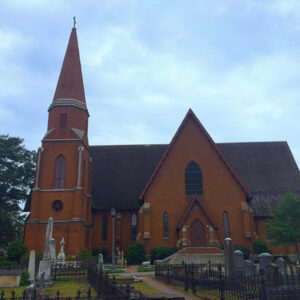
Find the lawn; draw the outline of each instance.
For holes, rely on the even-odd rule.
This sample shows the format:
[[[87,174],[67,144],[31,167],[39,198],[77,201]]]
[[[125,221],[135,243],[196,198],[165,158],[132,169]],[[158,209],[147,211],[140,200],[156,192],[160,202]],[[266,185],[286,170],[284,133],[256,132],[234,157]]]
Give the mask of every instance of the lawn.
[[[133,283],[132,286],[134,286],[135,290],[138,291],[139,291],[145,294],[162,294],[162,291],[160,291],[154,288],[143,282],[136,282],[138,283]]]
[[[80,289],[83,294],[86,295],[87,291],[88,291],[89,285],[86,279],[60,279],[55,281],[51,287],[48,287],[44,289],[44,294],[53,297],[54,297],[59,289],[60,293],[60,296],[67,297],[76,297],[78,290]],[[23,292],[26,287],[27,286],[20,286],[22,287],[8,288],[0,288],[0,292],[4,291],[6,297],[10,297],[12,291],[14,290],[16,293],[15,297],[21,297]],[[96,296],[96,293],[92,287],[92,296]]]
[[[151,272],[155,271],[155,267],[154,265],[150,265],[150,267],[146,267],[140,266],[138,268],[138,272]]]

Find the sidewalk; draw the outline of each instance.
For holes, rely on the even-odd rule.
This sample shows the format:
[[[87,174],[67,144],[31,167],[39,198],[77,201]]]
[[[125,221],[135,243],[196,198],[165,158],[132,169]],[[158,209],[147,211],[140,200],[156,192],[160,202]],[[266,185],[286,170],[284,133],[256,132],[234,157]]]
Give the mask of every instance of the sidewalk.
[[[177,295],[185,297],[186,300],[198,300],[203,299],[198,296],[188,295],[183,292],[172,287],[162,282],[151,278],[147,276],[140,276],[142,277],[144,282],[150,286],[162,292],[162,294]]]

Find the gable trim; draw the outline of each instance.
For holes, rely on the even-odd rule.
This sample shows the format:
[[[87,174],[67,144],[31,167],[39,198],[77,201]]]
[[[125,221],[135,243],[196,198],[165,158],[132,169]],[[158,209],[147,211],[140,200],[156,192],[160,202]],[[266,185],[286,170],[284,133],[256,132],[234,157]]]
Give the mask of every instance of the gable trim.
[[[173,147],[181,132],[184,126],[191,117],[203,133],[217,154],[221,159],[236,181],[243,191],[245,192],[247,200],[250,200],[252,197],[251,193],[238,175],[233,169],[225,157],[219,149],[204,127],[191,109],[189,109],[184,119],[175,134],[156,167],[139,197],[139,199],[142,203],[145,194],[150,187],[155,178],[167,157]]]
[[[177,230],[179,230],[183,225],[183,223],[187,217],[192,208],[196,202],[198,203],[205,216],[214,228],[216,230],[218,229],[215,223],[212,218],[209,214],[206,208],[202,205],[200,199],[196,197],[194,197],[190,202],[185,211],[181,217],[177,225]]]

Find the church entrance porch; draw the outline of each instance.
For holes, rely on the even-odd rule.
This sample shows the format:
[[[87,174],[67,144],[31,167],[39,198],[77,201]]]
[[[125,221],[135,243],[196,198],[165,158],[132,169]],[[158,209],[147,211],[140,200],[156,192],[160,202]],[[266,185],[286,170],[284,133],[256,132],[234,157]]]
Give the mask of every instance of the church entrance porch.
[[[205,247],[206,245],[206,234],[205,227],[202,222],[198,219],[196,219],[192,222],[191,227],[190,233],[191,235],[191,246],[194,247]]]

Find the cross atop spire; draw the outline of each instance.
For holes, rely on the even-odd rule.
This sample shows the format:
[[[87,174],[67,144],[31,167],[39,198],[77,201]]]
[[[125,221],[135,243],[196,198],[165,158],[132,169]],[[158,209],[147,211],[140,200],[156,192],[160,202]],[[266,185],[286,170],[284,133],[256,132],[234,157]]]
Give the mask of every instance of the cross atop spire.
[[[78,43],[75,25],[76,23],[76,19],[74,16],[74,26],[72,29],[67,48],[62,67],[55,93],[53,101],[54,102],[59,99],[61,101],[64,99],[74,99],[85,103],[85,95],[82,75],[80,59]]]
[[[73,17],[74,23],[73,28],[76,29],[76,25],[75,27],[76,23],[76,16]]]

